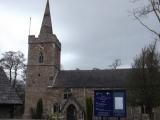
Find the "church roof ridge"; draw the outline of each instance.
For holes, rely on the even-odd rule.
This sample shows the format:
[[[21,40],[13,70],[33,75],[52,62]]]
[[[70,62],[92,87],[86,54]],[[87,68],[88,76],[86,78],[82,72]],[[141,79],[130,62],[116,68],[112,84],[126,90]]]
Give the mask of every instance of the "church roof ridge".
[[[60,72],[74,72],[78,71],[83,72],[96,71],[130,71],[131,69],[132,68],[127,68],[113,69],[102,69],[96,68],[98,69],[77,69],[73,70],[75,69],[67,70],[60,70]]]

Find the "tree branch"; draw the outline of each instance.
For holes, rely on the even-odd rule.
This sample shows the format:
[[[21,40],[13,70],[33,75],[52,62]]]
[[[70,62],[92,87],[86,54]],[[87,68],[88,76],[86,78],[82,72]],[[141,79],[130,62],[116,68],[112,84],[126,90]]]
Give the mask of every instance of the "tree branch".
[[[141,21],[139,17],[134,14],[134,16],[140,23],[141,24],[147,29],[156,35],[160,38],[160,34],[158,33],[154,30],[149,27]]]
[[[155,8],[158,13],[160,14],[160,5],[159,2],[157,6],[159,7]]]
[[[155,5],[156,3],[155,4],[153,0],[152,0],[150,1],[154,12],[160,24],[160,16],[159,16],[155,7],[157,6]]]
[[[152,6],[150,4],[148,5],[147,5],[141,8],[134,11],[135,13],[135,15],[136,13],[138,17],[140,17],[148,15],[148,14],[153,12]]]

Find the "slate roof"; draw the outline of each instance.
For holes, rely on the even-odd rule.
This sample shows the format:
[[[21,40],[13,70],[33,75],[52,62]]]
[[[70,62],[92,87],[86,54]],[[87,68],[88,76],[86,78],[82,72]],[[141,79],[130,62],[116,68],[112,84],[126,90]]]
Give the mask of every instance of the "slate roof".
[[[130,69],[119,69],[115,70],[70,70],[60,71],[57,76],[54,82],[53,87],[58,88],[126,88],[127,86],[128,73],[132,70]]]
[[[0,67],[0,104],[22,104],[22,102],[20,98],[18,96],[15,91],[16,90],[12,88],[8,79],[3,69]]]

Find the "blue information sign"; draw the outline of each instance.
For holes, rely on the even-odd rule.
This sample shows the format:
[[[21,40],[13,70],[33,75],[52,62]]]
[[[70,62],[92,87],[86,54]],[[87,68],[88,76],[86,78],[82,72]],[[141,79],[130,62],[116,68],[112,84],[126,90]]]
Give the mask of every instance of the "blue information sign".
[[[125,117],[126,115],[126,105],[125,90],[95,90],[94,95],[94,115],[96,116],[113,117]]]

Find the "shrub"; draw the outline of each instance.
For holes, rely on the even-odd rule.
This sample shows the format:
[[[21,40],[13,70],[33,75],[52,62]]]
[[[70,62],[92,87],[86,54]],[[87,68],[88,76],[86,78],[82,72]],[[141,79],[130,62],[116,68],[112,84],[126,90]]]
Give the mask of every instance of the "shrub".
[[[37,103],[36,112],[37,118],[40,119],[42,118],[43,112],[43,105],[42,98],[40,98]]]
[[[43,114],[43,105],[42,98],[40,98],[37,103],[36,109],[32,108],[30,110],[32,120],[33,119],[41,119]]]
[[[93,110],[93,104],[92,99],[93,98],[89,97],[87,98],[86,99],[86,114],[87,120],[92,120]]]

